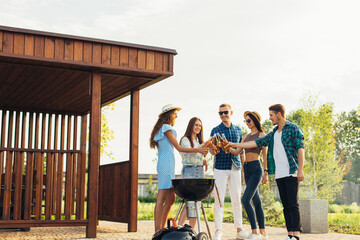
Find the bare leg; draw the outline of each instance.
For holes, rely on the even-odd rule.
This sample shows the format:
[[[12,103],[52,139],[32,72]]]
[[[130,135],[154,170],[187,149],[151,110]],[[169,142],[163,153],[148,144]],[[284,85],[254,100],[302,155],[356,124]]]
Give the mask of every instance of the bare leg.
[[[158,190],[158,193],[155,207],[154,212],[154,217],[155,231],[157,231],[165,227],[167,217],[168,217],[171,207],[173,204],[175,200],[175,194],[172,188],[170,189],[162,189]]]
[[[180,215],[179,222],[178,220],[178,225],[184,225],[187,217],[186,214],[187,216],[186,205],[185,208],[184,206]]]
[[[197,218],[189,218],[189,224],[194,230],[197,222]]]
[[[175,193],[173,189],[171,188],[169,189],[163,189],[166,190],[164,205],[162,207],[162,213],[160,223],[160,229],[164,228],[166,223],[166,221],[169,215],[170,211],[171,208],[175,201]]]

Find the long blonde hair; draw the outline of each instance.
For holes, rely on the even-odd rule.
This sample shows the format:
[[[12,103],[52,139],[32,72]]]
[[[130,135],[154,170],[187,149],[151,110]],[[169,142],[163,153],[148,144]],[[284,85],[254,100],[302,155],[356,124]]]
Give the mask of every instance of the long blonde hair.
[[[154,148],[158,147],[158,143],[155,141],[154,140],[155,135],[159,132],[160,128],[165,124],[169,124],[169,125],[173,126],[175,122],[175,117],[174,112],[178,110],[174,109],[160,115],[152,131],[151,136],[149,141],[150,143],[150,148]]]

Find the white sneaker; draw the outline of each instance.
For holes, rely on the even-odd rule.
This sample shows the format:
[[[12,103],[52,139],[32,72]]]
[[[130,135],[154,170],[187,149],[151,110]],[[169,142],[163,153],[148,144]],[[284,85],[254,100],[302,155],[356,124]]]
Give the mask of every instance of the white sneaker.
[[[248,238],[245,239],[247,240],[261,240],[262,239],[261,235],[253,234],[254,233],[250,234]]]
[[[222,236],[222,231],[218,229],[219,230],[216,230],[215,234],[214,232],[213,240],[221,240]]]
[[[293,237],[289,240],[297,240],[295,239],[297,238]]]
[[[236,239],[244,240],[250,236],[248,232],[244,230],[239,231],[241,232],[237,232]]]
[[[292,239],[288,236],[283,240],[290,240]]]
[[[268,235],[264,235],[260,234],[261,238],[261,239],[266,240],[268,240]]]

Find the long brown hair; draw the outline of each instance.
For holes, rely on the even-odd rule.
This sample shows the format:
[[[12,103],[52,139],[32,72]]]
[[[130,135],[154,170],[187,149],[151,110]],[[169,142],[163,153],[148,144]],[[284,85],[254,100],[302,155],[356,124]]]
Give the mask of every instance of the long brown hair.
[[[264,132],[263,128],[262,128],[261,124],[255,116],[251,113],[247,114],[247,116],[253,121],[255,126],[259,132]]]
[[[194,148],[194,142],[193,144],[192,134],[195,123],[198,119],[201,123],[201,127],[200,131],[197,135],[198,140],[201,145],[203,142],[203,125],[201,119],[197,117],[192,117],[189,122],[186,130],[184,136],[181,138],[180,142],[185,137],[187,137],[189,139],[191,147]]]
[[[174,111],[178,111],[175,109],[174,109],[167,112],[161,114],[158,119],[152,131],[150,139],[150,147],[153,148],[158,147],[158,143],[155,141],[154,140],[155,135],[158,133],[163,124],[168,124],[172,126],[173,126],[175,122]]]

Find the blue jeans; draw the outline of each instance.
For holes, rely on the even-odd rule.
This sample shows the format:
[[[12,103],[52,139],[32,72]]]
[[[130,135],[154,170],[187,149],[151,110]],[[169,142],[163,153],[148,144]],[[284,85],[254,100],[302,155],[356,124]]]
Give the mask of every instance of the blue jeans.
[[[245,178],[246,186],[242,199],[242,203],[245,209],[249,219],[251,225],[251,229],[257,229],[256,219],[260,229],[265,229],[265,219],[261,201],[258,188],[262,178],[263,172],[260,161],[252,161],[250,162],[245,162],[244,167],[244,174]],[[255,212],[250,202],[252,200],[255,208]],[[254,217],[256,212],[256,218]]]
[[[204,171],[203,166],[199,165],[184,165],[182,169],[182,178],[204,178]]]

